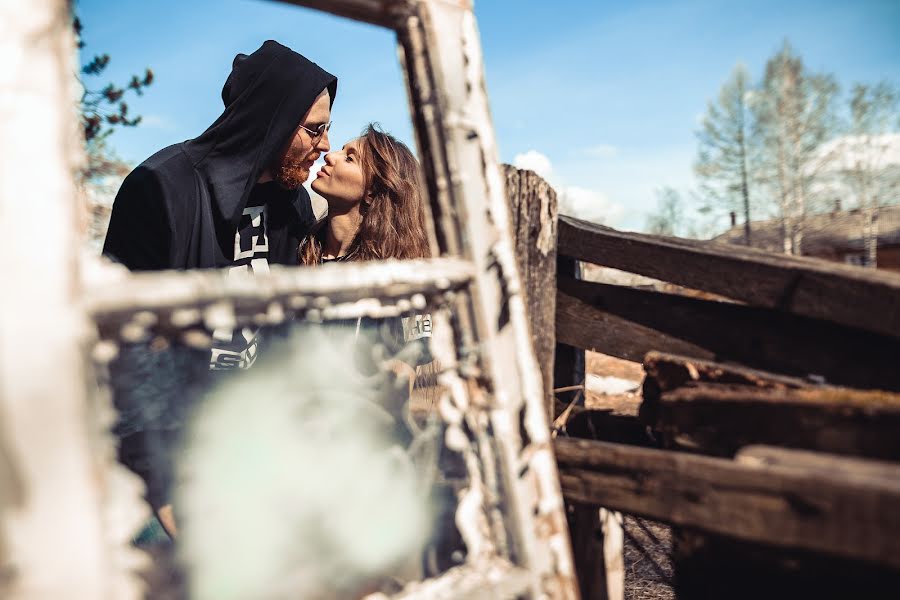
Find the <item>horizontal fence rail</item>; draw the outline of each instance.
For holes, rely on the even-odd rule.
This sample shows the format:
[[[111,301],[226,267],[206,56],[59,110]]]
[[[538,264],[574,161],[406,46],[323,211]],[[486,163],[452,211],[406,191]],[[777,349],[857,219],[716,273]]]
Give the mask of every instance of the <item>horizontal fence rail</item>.
[[[398,21],[414,11],[416,2],[412,1],[396,0],[280,0],[286,3],[312,8],[357,21],[389,28],[395,27]]]
[[[284,267],[272,266],[269,274],[250,277],[232,277],[224,270],[142,273],[130,274],[125,285],[120,285],[115,277],[102,284],[89,284],[85,302],[87,312],[104,332],[135,321],[156,327],[180,329],[201,320],[201,309],[221,309],[222,319],[238,321],[256,319],[263,324],[280,322],[287,311],[318,311],[322,318],[349,318],[359,316],[390,316],[440,303],[442,295],[464,288],[472,281],[475,272],[470,262],[459,259],[442,258],[421,260],[331,264],[316,268]]]
[[[880,335],[846,326],[759,307],[591,282],[562,277],[558,281],[557,308],[557,340],[570,345],[638,362],[651,350],[682,354],[702,358],[736,362],[750,367],[801,376],[815,375],[837,384],[867,387],[877,382],[879,387],[895,390],[900,389],[900,370],[897,366],[897,358],[900,354],[900,338]]]
[[[860,470],[856,465],[868,462],[830,457],[830,468],[811,470],[802,462],[790,464],[791,450],[780,450],[781,463],[763,460],[739,461],[593,441],[559,438],[554,442],[563,493],[569,501],[605,507],[711,533],[783,548],[808,550],[900,568],[900,466],[882,462]]]
[[[900,460],[900,394],[887,392],[819,385],[800,379],[794,379],[739,367],[653,352],[644,359],[646,375],[640,412],[642,423],[661,434],[671,447],[718,456],[732,456],[742,447],[753,444],[769,444],[885,460]]]
[[[753,305],[841,324],[900,339],[900,275],[870,270],[814,259],[782,255],[741,246],[617,231],[613,229],[567,216],[559,216],[559,255],[618,269],[721,295]]]

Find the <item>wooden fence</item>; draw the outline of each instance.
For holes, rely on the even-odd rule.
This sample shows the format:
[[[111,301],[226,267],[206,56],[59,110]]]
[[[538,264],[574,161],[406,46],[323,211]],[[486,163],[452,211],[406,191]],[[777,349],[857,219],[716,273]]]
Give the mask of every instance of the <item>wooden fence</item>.
[[[534,340],[540,358],[556,343],[555,360],[540,361],[548,388],[564,391],[548,398],[548,410],[557,415],[574,397],[584,380],[584,350],[644,363],[645,373],[639,414],[626,418],[577,407],[566,423],[569,437],[557,436],[555,446],[563,493],[567,502],[583,598],[607,598],[596,508],[603,507],[668,523],[674,527],[675,594],[679,598],[897,597],[900,588],[900,275],[810,259],[786,256],[743,247],[623,232],[562,215],[554,223],[556,195],[532,173],[508,168],[507,185],[517,230],[520,265],[528,288]],[[579,262],[618,269],[676,285],[637,288],[581,280]],[[557,267],[554,286],[532,271],[538,254],[542,263]],[[555,248],[546,254],[537,249],[540,235],[555,237]],[[555,314],[555,328],[547,327],[547,314]]]

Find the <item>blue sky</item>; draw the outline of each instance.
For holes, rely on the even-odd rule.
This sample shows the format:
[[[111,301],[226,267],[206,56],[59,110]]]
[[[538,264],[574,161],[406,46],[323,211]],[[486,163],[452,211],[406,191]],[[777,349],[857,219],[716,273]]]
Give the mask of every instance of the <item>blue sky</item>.
[[[833,72],[846,90],[853,82],[900,81],[900,2],[895,0],[844,2],[825,0],[733,2],[707,0],[606,2],[602,1],[475,0],[475,10],[481,32],[487,82],[502,161],[539,166],[579,213],[624,229],[640,229],[656,204],[654,190],[667,185],[686,191],[694,185],[691,166],[696,150],[694,132],[708,100],[713,98],[737,61],[745,63],[755,79],[786,37],[812,70]],[[95,88],[110,80],[121,83],[150,65],[157,79],[141,98],[129,99],[131,110],[146,120],[136,129],[117,131],[109,140],[121,157],[136,164],[162,147],[200,134],[222,111],[220,92],[235,53],[255,50],[266,39],[276,39],[309,57],[339,77],[339,90],[333,113],[332,145],[338,145],[356,136],[368,121],[375,121],[411,144],[414,140],[392,32],[289,5],[261,0],[159,0],[151,3],[134,0],[78,0],[77,11],[85,24],[83,62],[96,53],[109,52],[113,61]]]

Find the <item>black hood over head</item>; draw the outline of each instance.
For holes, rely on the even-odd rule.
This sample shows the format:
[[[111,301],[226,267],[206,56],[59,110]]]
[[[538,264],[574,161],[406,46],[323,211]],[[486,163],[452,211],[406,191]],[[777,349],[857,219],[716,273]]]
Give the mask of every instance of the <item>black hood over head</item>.
[[[182,147],[193,163],[195,168],[205,174],[216,207],[221,217],[236,227],[252,189],[265,168],[274,162],[318,96],[327,88],[333,104],[337,86],[337,78],[298,53],[270,39],[250,55],[239,54],[234,58],[232,70],[221,92],[226,110],[200,137],[185,142]],[[293,194],[293,203],[298,202],[301,195],[306,196],[307,192],[302,187]]]

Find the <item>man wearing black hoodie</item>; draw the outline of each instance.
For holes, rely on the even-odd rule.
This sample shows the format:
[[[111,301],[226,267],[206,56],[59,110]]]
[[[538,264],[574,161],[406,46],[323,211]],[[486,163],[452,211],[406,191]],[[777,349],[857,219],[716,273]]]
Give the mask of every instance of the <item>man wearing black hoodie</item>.
[[[116,197],[102,253],[134,271],[229,267],[234,274],[267,272],[269,263],[297,265],[299,243],[316,223],[308,192],[302,186],[319,154],[329,151],[330,110],[336,93],[337,78],[289,48],[270,40],[250,55],[238,54],[222,91],[225,110],[201,136],[165,148],[144,161],[126,177]],[[240,331],[215,331],[213,350],[198,361],[196,355],[177,347],[153,357],[147,347],[124,348],[117,363],[112,364],[114,394],[121,418],[115,429],[120,439],[120,458],[147,481],[149,500],[155,509],[167,504],[171,479],[171,453],[183,423],[185,411],[203,387],[201,371],[247,368],[255,361],[258,341],[257,331],[246,328]],[[171,531],[171,519],[163,519]]]
[[[302,186],[315,159],[329,148],[327,129],[338,80],[299,54],[273,41],[267,41],[251,55],[238,54],[222,92],[225,112],[199,137],[165,148],[144,161],[124,181],[115,200],[103,253],[133,270],[216,268],[247,264],[245,252],[255,247],[266,263],[298,264],[297,246],[315,222],[308,193]],[[249,218],[258,213],[246,210],[248,206],[265,206],[263,219]],[[252,235],[241,239],[240,253],[236,253],[236,234],[250,229]]]

